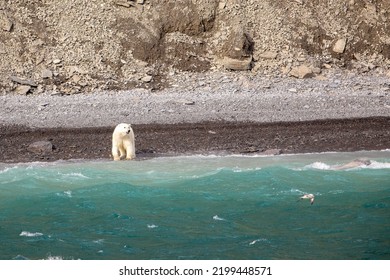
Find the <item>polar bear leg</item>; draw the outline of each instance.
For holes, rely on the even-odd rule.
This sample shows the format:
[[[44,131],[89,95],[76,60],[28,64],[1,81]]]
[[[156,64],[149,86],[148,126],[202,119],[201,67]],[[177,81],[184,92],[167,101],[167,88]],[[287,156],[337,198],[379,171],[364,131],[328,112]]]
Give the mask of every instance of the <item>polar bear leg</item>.
[[[119,150],[118,148],[113,146],[112,149],[112,154],[115,161],[116,161],[120,160],[121,156],[120,155]]]
[[[126,155],[127,154],[125,148],[122,146],[120,146],[119,149],[120,155],[120,159],[124,158]]]
[[[135,158],[136,157],[135,152],[135,147],[134,142],[130,141],[127,143],[126,144],[126,160],[130,160]]]

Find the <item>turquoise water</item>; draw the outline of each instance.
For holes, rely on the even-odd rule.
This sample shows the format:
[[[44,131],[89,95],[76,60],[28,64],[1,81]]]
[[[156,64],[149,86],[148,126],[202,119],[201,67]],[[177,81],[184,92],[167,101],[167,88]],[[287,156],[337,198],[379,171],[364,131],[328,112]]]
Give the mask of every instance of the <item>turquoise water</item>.
[[[236,259],[390,259],[390,151],[374,152],[289,155],[270,157],[218,156],[198,156],[157,158],[148,160],[115,162],[107,161],[82,161],[47,163],[0,164],[0,259]],[[344,164],[358,157],[368,157],[372,165],[335,171],[335,165]],[[315,194],[315,200],[312,206],[308,200],[298,200],[305,193]]]

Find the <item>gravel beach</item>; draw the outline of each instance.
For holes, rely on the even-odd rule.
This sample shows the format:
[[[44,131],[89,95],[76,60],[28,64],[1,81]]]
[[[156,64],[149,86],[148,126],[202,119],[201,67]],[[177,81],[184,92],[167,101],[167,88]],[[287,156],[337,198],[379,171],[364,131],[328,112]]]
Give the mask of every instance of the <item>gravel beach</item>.
[[[340,73],[308,79],[283,78],[270,78],[233,72],[216,72],[207,74],[185,74],[172,77],[170,87],[159,91],[136,89],[129,91],[101,92],[73,95],[61,95],[54,91],[36,95],[21,95],[7,94],[0,96],[0,137],[0,162],[15,162],[40,160],[47,161],[81,158],[88,159],[110,158],[111,133],[116,124],[125,122],[133,124],[136,137],[136,146],[139,157],[174,154],[213,153],[286,153],[390,149],[390,79],[386,76],[360,75]],[[53,145],[52,150],[38,153],[29,151],[29,145],[35,141],[50,141]]]

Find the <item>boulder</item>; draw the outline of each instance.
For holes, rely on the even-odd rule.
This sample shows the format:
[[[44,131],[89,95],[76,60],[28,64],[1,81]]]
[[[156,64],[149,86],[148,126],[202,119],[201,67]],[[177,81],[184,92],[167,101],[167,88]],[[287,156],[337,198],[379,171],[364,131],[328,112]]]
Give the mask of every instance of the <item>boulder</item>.
[[[27,85],[19,85],[19,87],[18,85],[14,91],[16,93],[21,95],[25,95],[31,90],[31,86]]]
[[[282,154],[282,150],[280,149],[268,149],[266,150],[261,152],[262,155],[278,155]]]
[[[37,85],[34,81],[20,78],[15,76],[10,76],[11,81],[12,81],[19,84],[23,85],[27,85],[32,87],[36,87]]]
[[[228,69],[229,70],[238,70],[236,71],[250,70],[252,67],[252,57],[245,59],[235,59],[227,57],[226,58],[225,56],[221,62],[224,68]]]
[[[38,141],[30,144],[27,149],[29,151],[38,154],[44,154],[51,153],[53,149],[53,146],[51,142],[49,141]]]
[[[337,40],[333,47],[333,52],[338,53],[344,53],[346,46],[347,40],[344,38]]]
[[[4,13],[0,12],[0,29],[4,31],[11,32],[13,25],[13,23]]]
[[[289,74],[294,77],[302,79],[304,78],[308,78],[312,76],[313,75],[313,71],[309,67],[305,65],[301,65],[301,66],[293,68],[290,72]]]
[[[267,59],[276,59],[278,54],[275,52],[267,51],[259,55],[260,58]]]
[[[47,69],[43,69],[41,75],[41,76],[43,79],[52,78],[53,76],[53,72],[51,70]]]

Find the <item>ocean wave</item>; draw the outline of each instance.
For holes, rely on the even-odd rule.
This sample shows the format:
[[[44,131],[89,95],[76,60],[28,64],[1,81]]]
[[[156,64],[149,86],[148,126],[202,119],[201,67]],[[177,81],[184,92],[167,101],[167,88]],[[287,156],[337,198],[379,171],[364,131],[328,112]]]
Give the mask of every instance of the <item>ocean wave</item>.
[[[147,226],[149,229],[153,229],[159,227],[156,225],[152,224],[148,224]]]
[[[321,162],[314,162],[314,163],[304,166],[303,170],[304,169],[311,169],[326,170],[330,170],[331,168],[331,166],[325,163]]]
[[[366,166],[362,166],[361,168],[368,169],[390,169],[390,162],[382,162],[372,161],[370,165]]]
[[[247,168],[233,167],[235,168],[230,169],[235,173],[239,173],[246,172],[257,171],[262,169],[261,167]]]
[[[47,258],[43,259],[44,260],[63,260],[65,259],[61,256],[56,256],[48,255]]]
[[[57,196],[63,196],[71,198],[72,196],[72,191],[68,190],[66,191],[65,191],[61,193],[56,193]]]
[[[218,216],[219,215],[214,215],[213,218],[213,220],[222,221],[227,221],[225,219]]]
[[[18,168],[18,166],[14,166],[12,167],[6,167],[2,170],[0,170],[0,174],[4,174],[10,171]]]
[[[32,237],[44,236],[43,235],[43,233],[37,232],[34,233],[26,231],[22,231],[19,236]]]
[[[264,243],[270,243],[270,241],[268,239],[264,238],[259,238],[261,239],[257,239],[250,242],[249,245],[254,245],[259,242]]]
[[[307,165],[302,168],[294,168],[294,170],[299,171],[311,169],[324,170],[332,170],[336,171],[341,170],[346,170],[367,169],[390,169],[390,163],[388,162],[384,162],[370,161],[370,164],[366,165],[353,162],[347,163],[348,164],[335,165],[331,165],[321,162],[315,162],[311,164]]]
[[[79,179],[77,178],[86,179],[91,179],[87,176],[86,176],[83,174],[79,172],[63,173],[59,172],[58,175],[60,175],[65,178],[75,178]]]

